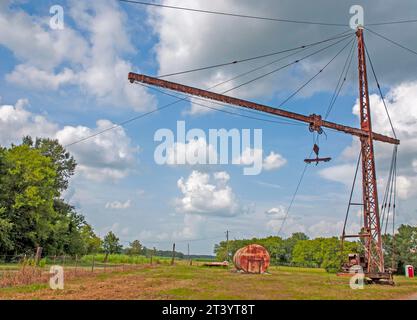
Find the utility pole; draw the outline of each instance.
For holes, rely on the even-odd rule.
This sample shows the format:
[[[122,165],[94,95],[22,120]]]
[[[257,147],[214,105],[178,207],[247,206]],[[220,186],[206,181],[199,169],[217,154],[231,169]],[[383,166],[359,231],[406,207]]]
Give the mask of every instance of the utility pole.
[[[226,233],[226,246],[227,260],[229,263],[229,230],[226,230],[225,235]]]
[[[191,265],[192,264],[190,256],[190,245],[188,242],[187,247],[187,257],[189,261],[189,265]]]
[[[175,255],[175,243],[173,243],[172,256],[171,265],[174,265]]]

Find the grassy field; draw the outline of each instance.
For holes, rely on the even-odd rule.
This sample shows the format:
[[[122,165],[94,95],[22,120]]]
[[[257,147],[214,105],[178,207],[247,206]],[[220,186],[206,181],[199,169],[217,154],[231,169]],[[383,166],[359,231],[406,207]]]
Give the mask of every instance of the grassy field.
[[[405,299],[417,294],[417,280],[403,277],[396,277],[396,286],[378,286],[374,285],[366,286],[364,290],[352,290],[349,286],[349,279],[326,273],[324,270],[283,267],[271,267],[269,275],[248,275],[233,272],[227,269],[211,269],[199,266],[189,266],[182,264],[172,266],[160,265],[148,266],[138,266],[137,270],[111,272],[105,273],[87,274],[79,278],[70,279],[65,282],[65,290],[59,291],[50,290],[47,283],[0,289],[0,299],[170,299],[241,299],[245,300],[268,299],[346,299],[350,300],[367,299]]]

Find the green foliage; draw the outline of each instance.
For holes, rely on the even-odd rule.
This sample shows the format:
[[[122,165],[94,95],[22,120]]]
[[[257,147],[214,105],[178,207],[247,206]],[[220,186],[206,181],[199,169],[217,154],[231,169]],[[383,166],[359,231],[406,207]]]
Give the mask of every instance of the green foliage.
[[[135,256],[122,254],[108,254],[110,255],[102,254],[98,254],[94,255],[86,255],[81,258],[81,263],[88,264],[92,264],[93,258],[96,263],[102,263],[106,262],[112,264],[146,264],[150,263],[150,258],[142,255]],[[170,258],[166,257],[153,257],[153,263],[158,264],[170,263]],[[107,262],[106,260],[107,257]]]
[[[43,254],[83,254],[95,251],[101,244],[82,215],[76,212],[74,208],[61,199],[61,193],[68,187],[69,179],[73,174],[76,166],[75,159],[55,140],[37,138],[35,142],[29,137],[24,137],[22,145],[18,146],[13,145],[9,148],[0,148],[0,254],[32,254],[37,246],[43,247]],[[84,228],[89,228],[89,232],[83,232]]]
[[[270,254],[272,264],[291,264],[292,253],[294,245],[299,241],[304,240],[309,238],[305,234],[301,233],[294,233],[291,237],[285,240],[279,237],[270,237],[262,239],[257,239],[257,238],[241,240],[235,240],[229,241],[228,245],[230,258],[232,258],[236,252],[239,249],[250,244],[258,244],[263,246],[267,249]],[[223,241],[215,245],[214,252],[218,261],[222,261],[227,260],[227,245],[226,241]]]
[[[103,245],[103,249],[106,254],[118,254],[122,252],[122,245],[120,245],[119,240],[119,239],[111,230],[104,238]]]
[[[384,246],[385,262],[387,268],[393,267],[397,269],[399,273],[404,273],[404,265],[412,265],[417,269],[417,227],[406,225],[400,225],[394,239],[392,235],[383,236]]]
[[[143,253],[143,247],[139,240],[135,240],[129,244],[129,248],[127,248],[126,253],[129,255],[139,255]]]
[[[330,272],[336,272],[339,270],[342,263],[345,259],[345,255],[351,252],[358,252],[358,243],[354,242],[345,242],[343,253],[341,250],[341,240],[335,236],[331,238],[317,238],[313,240],[304,240],[298,241],[294,247],[292,255],[292,261],[294,265],[306,267],[314,267],[323,268]]]

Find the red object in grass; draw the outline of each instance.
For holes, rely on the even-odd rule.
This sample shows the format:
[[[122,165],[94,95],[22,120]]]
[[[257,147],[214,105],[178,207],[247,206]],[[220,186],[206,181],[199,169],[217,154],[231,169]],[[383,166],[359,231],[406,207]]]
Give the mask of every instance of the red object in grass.
[[[269,267],[270,261],[270,256],[268,252],[265,248],[261,246],[256,244],[252,244],[238,250],[233,257],[233,261],[236,269],[243,271],[247,273],[254,273],[258,274],[265,273]]]

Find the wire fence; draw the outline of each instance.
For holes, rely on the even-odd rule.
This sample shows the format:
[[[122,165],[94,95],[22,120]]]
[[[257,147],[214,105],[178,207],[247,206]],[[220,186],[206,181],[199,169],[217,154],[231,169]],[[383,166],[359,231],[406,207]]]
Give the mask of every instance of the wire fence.
[[[123,260],[127,261],[113,261],[104,255],[71,256],[67,255],[63,255],[47,256],[37,259],[35,255],[24,255],[0,255],[0,288],[36,284],[47,284],[52,276],[51,269],[52,266],[58,266],[62,268],[66,280],[73,278],[81,277],[99,273],[125,272],[135,270],[145,265],[168,264],[167,259],[162,259],[159,257],[128,257]]]

